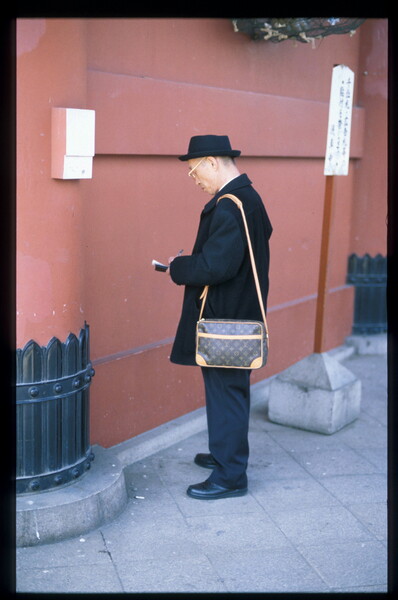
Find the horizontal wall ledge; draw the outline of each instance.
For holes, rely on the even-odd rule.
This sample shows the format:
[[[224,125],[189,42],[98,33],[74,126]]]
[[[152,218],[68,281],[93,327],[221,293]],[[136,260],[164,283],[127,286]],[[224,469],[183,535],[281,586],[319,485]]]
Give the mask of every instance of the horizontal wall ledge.
[[[105,356],[94,358],[92,360],[92,365],[96,367],[102,364],[121,360],[163,347],[170,345],[174,342],[175,336],[166,338],[135,347],[125,349]],[[267,315],[276,312],[295,307],[295,306],[316,300],[318,294],[314,293],[309,295],[297,298],[292,300],[268,307],[267,311]],[[349,289],[353,289],[351,285],[345,284],[334,288],[330,288],[328,292],[329,295],[341,292]]]
[[[168,338],[132,348],[128,349],[102,357],[92,360],[92,364],[96,366],[105,363],[111,362],[115,360],[119,360],[135,355],[162,347],[174,343],[174,336]]]
[[[213,133],[230,135],[232,146],[241,150],[243,156],[284,157],[325,157],[329,102],[323,102],[193,84],[88,70],[88,108],[96,110],[96,154],[161,155],[179,155],[185,153],[191,135]],[[360,107],[353,107],[350,157],[361,158],[363,151],[364,109]]]

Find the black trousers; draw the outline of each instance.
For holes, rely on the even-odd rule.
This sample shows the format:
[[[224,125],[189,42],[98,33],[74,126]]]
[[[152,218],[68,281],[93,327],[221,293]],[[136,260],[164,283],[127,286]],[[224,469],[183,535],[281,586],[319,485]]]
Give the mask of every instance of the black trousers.
[[[204,367],[202,371],[206,396],[206,406],[209,442],[209,450],[219,465],[212,473],[208,479],[213,482],[224,487],[235,488],[247,487],[247,468],[249,453],[248,435],[250,407],[250,370],[242,369],[208,368]]]

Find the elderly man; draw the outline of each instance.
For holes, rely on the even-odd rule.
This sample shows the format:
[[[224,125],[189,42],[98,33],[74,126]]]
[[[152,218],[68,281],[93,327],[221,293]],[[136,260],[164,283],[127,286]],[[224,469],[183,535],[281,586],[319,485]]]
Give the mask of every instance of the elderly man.
[[[242,217],[235,203],[228,198],[224,198],[217,203],[219,197],[227,193],[237,196],[242,202],[248,224],[265,310],[268,292],[269,244],[272,227],[261,198],[252,186],[248,176],[240,173],[235,163],[235,159],[241,151],[232,149],[228,136],[210,135],[193,136],[189,144],[188,153],[178,158],[188,163],[190,175],[202,190],[212,196],[202,211],[196,240],[191,254],[170,259],[169,275],[176,284],[185,286],[182,311],[170,359],[174,363],[185,365],[195,365],[195,331],[200,309],[200,296],[205,285],[210,285],[203,318],[262,319],[250,259]],[[202,367],[206,398],[206,409],[210,452],[197,454],[194,460],[197,465],[213,471],[204,482],[188,486],[187,493],[190,497],[198,499],[215,499],[245,495],[247,491],[247,469],[249,453],[248,435],[250,403],[250,371],[246,369]]]

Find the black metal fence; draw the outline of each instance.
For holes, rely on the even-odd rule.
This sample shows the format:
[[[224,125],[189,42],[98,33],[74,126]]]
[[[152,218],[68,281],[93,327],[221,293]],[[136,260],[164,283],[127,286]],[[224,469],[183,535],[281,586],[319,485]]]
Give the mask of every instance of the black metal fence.
[[[91,451],[89,437],[89,388],[94,372],[89,359],[89,327],[86,323],[78,337],[71,333],[63,344],[54,336],[46,347],[41,347],[32,340],[22,349],[17,349],[16,366],[17,453],[16,474],[16,490],[18,494],[44,491],[67,484],[81,476],[89,468],[94,457]]]
[[[347,283],[352,283],[355,287],[354,320],[352,334],[373,334],[382,333],[387,331],[387,314],[386,297],[387,275],[387,258],[379,254],[373,257],[366,253],[362,258],[353,253],[348,260],[348,268]]]

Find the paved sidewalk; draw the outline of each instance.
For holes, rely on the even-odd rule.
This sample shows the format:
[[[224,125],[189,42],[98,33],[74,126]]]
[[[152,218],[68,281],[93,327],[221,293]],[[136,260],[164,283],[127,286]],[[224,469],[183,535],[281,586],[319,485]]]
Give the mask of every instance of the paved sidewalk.
[[[187,485],[205,480],[210,472],[193,464],[194,454],[207,451],[207,432],[203,431],[126,467],[125,476],[129,499],[126,509],[112,522],[81,536],[57,543],[17,549],[17,592],[96,593],[137,592],[387,592],[387,371],[385,355],[354,355],[342,363],[362,381],[361,415],[356,421],[330,436],[300,430],[272,423],[267,419],[265,406],[260,402],[252,408],[250,436],[249,494],[243,497],[212,501],[197,501],[186,496]]]

